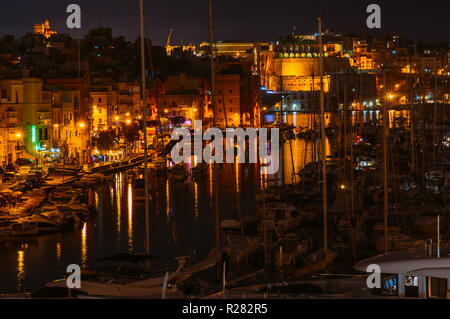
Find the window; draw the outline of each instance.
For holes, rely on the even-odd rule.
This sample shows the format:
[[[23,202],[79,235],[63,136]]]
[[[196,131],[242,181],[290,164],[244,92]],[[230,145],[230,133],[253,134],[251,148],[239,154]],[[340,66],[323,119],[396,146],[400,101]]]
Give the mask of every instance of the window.
[[[229,89],[229,94],[232,94],[232,89]]]
[[[102,103],[102,98],[98,98],[98,103]]]
[[[230,105],[231,104],[233,103],[231,98],[229,101]]]

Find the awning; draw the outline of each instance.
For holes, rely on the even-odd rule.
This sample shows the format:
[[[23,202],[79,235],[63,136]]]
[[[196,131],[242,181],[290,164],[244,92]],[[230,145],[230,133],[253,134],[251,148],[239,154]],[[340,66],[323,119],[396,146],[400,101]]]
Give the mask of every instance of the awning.
[[[21,158],[27,158],[25,159],[35,160],[36,158],[29,154],[25,152],[21,154]]]

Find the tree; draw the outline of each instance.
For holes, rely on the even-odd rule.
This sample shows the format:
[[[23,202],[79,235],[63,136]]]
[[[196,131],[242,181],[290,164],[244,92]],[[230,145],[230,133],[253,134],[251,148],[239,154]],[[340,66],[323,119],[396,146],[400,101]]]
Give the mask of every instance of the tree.
[[[132,150],[135,141],[139,140],[140,135],[139,133],[140,127],[139,129],[139,124],[134,122],[135,123],[127,124],[129,125],[124,125],[122,129],[123,134],[127,147],[128,148],[130,145]]]
[[[97,133],[93,136],[91,141],[93,146],[93,147],[97,148],[101,151],[107,151],[113,148],[114,146],[117,142],[117,138],[114,131],[110,130],[106,131],[101,131]]]

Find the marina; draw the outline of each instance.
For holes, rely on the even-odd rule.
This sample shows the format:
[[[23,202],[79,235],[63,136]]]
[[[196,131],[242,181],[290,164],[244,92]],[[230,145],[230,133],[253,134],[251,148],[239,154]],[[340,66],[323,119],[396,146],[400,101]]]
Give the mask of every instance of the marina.
[[[129,294],[121,295],[113,292],[109,279],[111,268],[102,268],[102,258],[119,254],[140,255],[144,250],[144,230],[140,225],[145,222],[144,201],[140,184],[143,179],[142,155],[138,155],[114,165],[100,167],[72,176],[49,175],[41,187],[19,195],[26,200],[17,205],[17,209],[1,215],[2,225],[0,246],[7,258],[2,261],[2,270],[14,269],[14,273],[5,272],[3,295],[18,291],[37,291],[45,285],[53,287],[52,281],[65,276],[64,265],[72,262],[79,263],[91,276],[92,287],[86,293],[122,297],[159,297],[164,283],[165,272],[169,272],[167,297],[214,295],[214,283],[202,287],[197,276],[214,279],[215,258],[212,169],[210,165],[190,163],[179,166],[180,173],[159,174],[156,166],[152,166],[149,177],[151,257],[149,274],[137,264],[119,265],[120,272],[113,276],[116,284],[128,282]],[[280,171],[274,175],[262,176],[258,164],[223,164],[219,174],[220,210],[221,214],[220,231],[230,296],[251,295],[269,283],[274,285],[281,281],[295,282],[295,278],[302,278],[347,275],[352,276],[348,284],[362,285],[361,275],[353,269],[354,261],[384,252],[383,225],[379,223],[382,195],[373,191],[366,175],[371,174],[370,180],[376,179],[377,166],[358,169],[358,162],[354,163],[354,184],[353,213],[349,204],[350,191],[339,176],[339,167],[331,160],[327,162],[327,179],[331,186],[328,192],[330,206],[328,223],[330,252],[322,257],[322,231],[317,172],[322,165],[315,165],[312,150],[317,142],[301,138],[285,140],[282,147]],[[432,207],[435,216],[441,215],[440,228],[443,243],[447,237],[448,227],[445,217],[447,193],[442,180],[437,192],[425,186],[411,196],[400,187],[390,195],[391,205],[389,239],[389,251],[424,246],[426,241],[435,239],[436,227],[435,217],[426,207]],[[327,138],[327,157],[339,151],[338,135]],[[309,115],[299,114],[287,119],[301,123]],[[142,288],[137,289],[139,280],[133,285],[138,274],[155,279],[142,279]],[[46,268],[36,274],[34,269],[46,259]],[[333,123],[339,123],[339,114],[328,114]],[[106,280],[103,285],[94,275],[99,276],[101,269]],[[337,281],[346,286],[345,279]],[[415,212],[407,211],[414,206]]]
[[[168,299],[187,300],[180,313],[217,315],[225,309],[205,305],[215,299],[255,300],[276,299],[450,299],[450,52],[447,42],[435,43],[381,30],[381,13],[379,4],[368,5],[366,26],[353,29],[351,20],[334,21],[341,8],[320,4],[312,17],[300,19],[310,34],[287,32],[284,24],[293,22],[284,11],[281,35],[238,32],[238,40],[220,40],[236,26],[221,2],[206,0],[202,26],[196,26],[198,10],[180,10],[190,27],[175,31],[171,27],[165,45],[154,44],[155,37],[170,20],[161,21],[163,3],[138,1],[125,9],[132,11],[128,25],[119,32],[134,32],[131,40],[99,22],[99,27],[81,30],[81,6],[73,3],[66,8],[68,31],[55,31],[47,18],[23,36],[0,35],[0,299],[54,299]],[[241,3],[242,15],[266,6]],[[109,23],[127,22],[105,10]],[[198,46],[180,37],[202,35]],[[269,313],[265,303],[257,305],[255,313]],[[309,11],[291,4],[299,16]],[[238,303],[234,304],[242,313],[250,313]],[[331,29],[339,25],[344,29],[342,34]],[[267,20],[263,27],[277,28]],[[383,15],[388,20],[397,14]]]

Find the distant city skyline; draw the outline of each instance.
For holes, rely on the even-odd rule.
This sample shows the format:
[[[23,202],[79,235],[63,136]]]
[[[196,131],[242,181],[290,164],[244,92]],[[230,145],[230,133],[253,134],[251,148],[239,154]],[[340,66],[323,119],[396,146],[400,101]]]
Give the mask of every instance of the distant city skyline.
[[[413,39],[437,43],[448,42],[448,19],[444,0],[440,0],[424,2],[416,0],[380,1],[365,1],[353,0],[331,1],[322,0],[324,27],[342,34],[357,33],[366,33],[372,35],[384,36],[388,34],[398,34]],[[34,24],[43,22],[47,17],[53,29],[59,33],[67,33],[76,38],[83,37],[89,30],[100,26],[113,28],[113,36],[125,36],[127,40],[134,41],[139,35],[138,12],[138,1],[101,0],[97,1],[80,0],[69,2],[53,0],[34,1],[25,0],[5,2],[0,5],[0,35],[12,34],[18,38],[33,30]],[[230,40],[255,41],[255,40],[268,41],[292,33],[294,25],[296,34],[313,34],[317,28],[316,18],[320,12],[320,1],[307,2],[288,0],[276,2],[265,0],[252,0],[240,1],[236,0],[220,1],[215,0],[214,5],[214,16],[217,41]],[[171,44],[181,44],[198,43],[209,39],[208,31],[207,0],[193,0],[188,4],[182,0],[157,2],[144,1],[147,20],[147,30],[155,45],[165,45],[170,29],[174,29]],[[364,23],[368,15],[365,11],[369,3],[378,3],[382,8],[382,29],[377,31],[369,30]],[[82,28],[78,30],[69,30],[64,23],[68,15],[65,10],[69,3],[78,3],[82,10]]]

